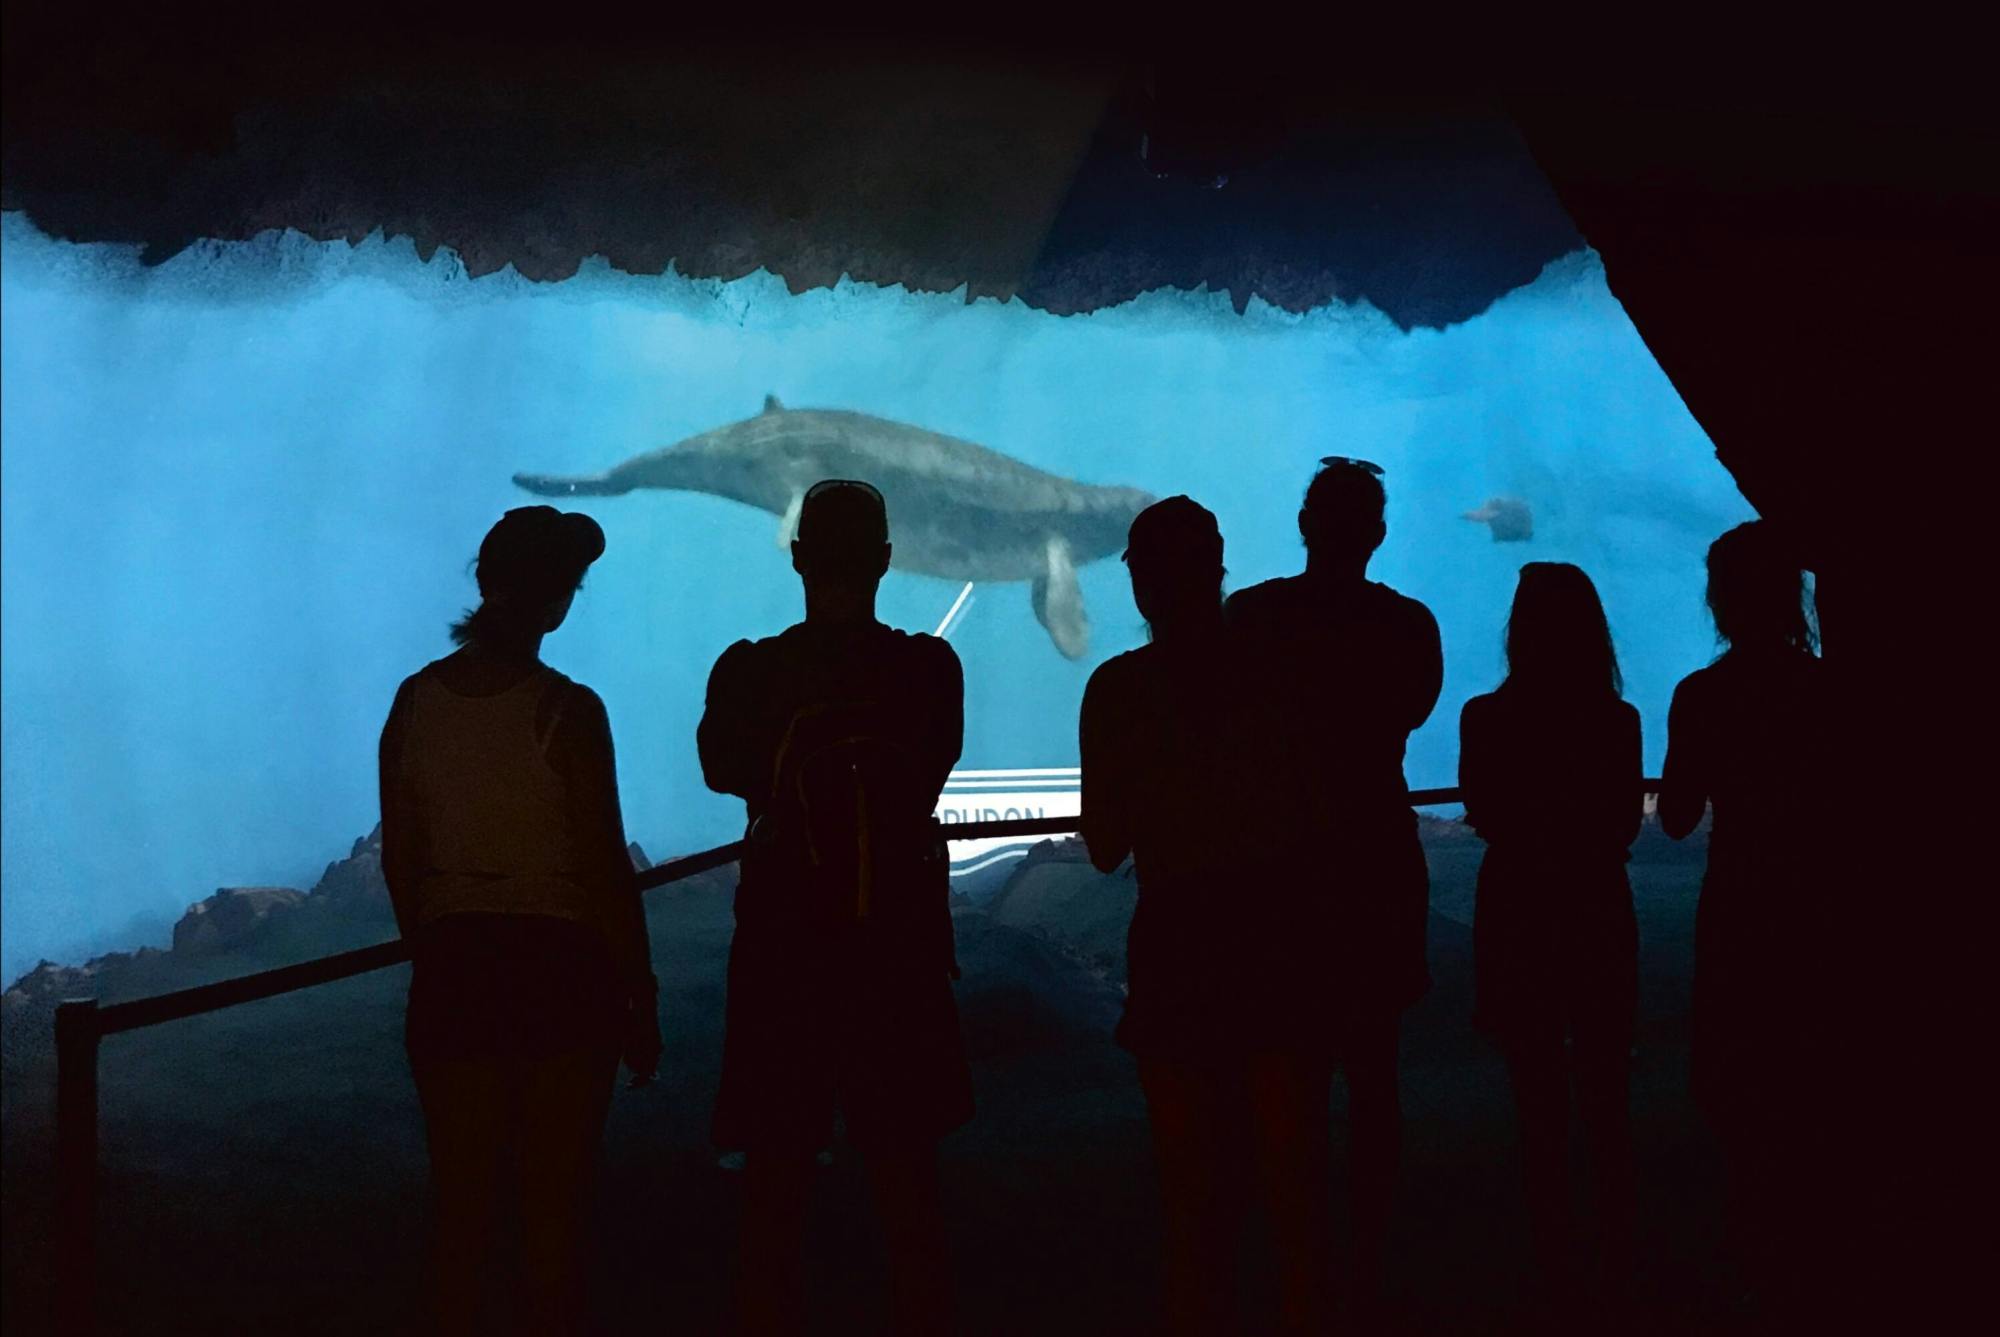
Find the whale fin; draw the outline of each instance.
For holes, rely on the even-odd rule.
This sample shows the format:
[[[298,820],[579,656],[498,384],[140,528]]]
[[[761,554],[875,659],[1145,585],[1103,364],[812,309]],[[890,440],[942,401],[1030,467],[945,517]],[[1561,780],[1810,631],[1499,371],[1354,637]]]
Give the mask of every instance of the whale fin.
[[[1081,658],[1087,649],[1089,625],[1075,568],[1067,541],[1052,535],[1047,544],[1045,570],[1034,578],[1031,587],[1031,603],[1037,619],[1046,629],[1059,652],[1072,661]]]
[[[776,543],[781,550],[788,549],[796,537],[804,496],[803,491],[794,491],[785,511],[781,517],[776,536]]]
[[[784,407],[776,395],[767,393],[765,397],[762,412],[767,414],[782,411]]]

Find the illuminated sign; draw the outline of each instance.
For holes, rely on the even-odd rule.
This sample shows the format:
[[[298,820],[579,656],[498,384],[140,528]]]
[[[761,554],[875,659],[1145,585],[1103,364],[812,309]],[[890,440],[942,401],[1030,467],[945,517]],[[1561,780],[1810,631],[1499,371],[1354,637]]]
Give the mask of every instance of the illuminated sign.
[[[974,822],[1079,816],[1081,807],[1079,767],[999,770],[961,770],[952,772],[940,797],[935,816],[947,827]],[[976,872],[1004,861],[1019,858],[1047,836],[985,838],[951,843],[952,875],[958,876]]]

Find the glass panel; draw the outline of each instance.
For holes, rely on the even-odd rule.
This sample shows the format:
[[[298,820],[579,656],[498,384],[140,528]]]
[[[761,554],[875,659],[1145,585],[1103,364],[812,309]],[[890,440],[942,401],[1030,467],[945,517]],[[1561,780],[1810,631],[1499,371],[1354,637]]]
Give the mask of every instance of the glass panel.
[[[1218,294],[1161,292],[1086,317],[852,284],[795,295],[763,272],[731,283],[616,274],[599,261],[564,283],[467,277],[448,251],[421,262],[407,240],[320,244],[290,234],[198,247],[150,269],[127,247],[59,244],[12,214],[4,219],[4,549],[4,968],[9,979],[39,958],[164,939],[183,907],[221,885],[307,886],[376,821],[374,742],[398,679],[449,648],[444,627],[476,598],[468,564],[493,518],[530,498],[516,474],[585,480],[664,447],[713,444],[725,462],[702,471],[673,456],[633,468],[649,486],[565,501],[599,518],[610,543],[546,657],[605,698],[617,737],[628,829],[656,857],[734,838],[742,806],[704,788],[692,745],[709,665],[734,639],[774,633],[801,613],[800,589],[781,545],[790,496],[824,473],[868,472],[888,497],[898,564],[881,591],[885,621],[949,636],[967,666],[966,750],[948,800],[964,813],[1073,806],[1077,703],[1093,666],[1144,639],[1117,554],[1137,494],[1190,493],[1220,517],[1233,588],[1300,568],[1294,513],[1313,466],[1335,452],[1384,466],[1390,532],[1373,574],[1432,605],[1444,629],[1444,699],[1409,748],[1413,785],[1453,783],[1458,704],[1498,679],[1501,626],[1523,560],[1577,560],[1602,589],[1656,768],[1671,683],[1710,655],[1699,567],[1706,542],[1750,513],[1584,251],[1565,257],[1470,321],[1407,333],[1365,304],[1292,315]]]

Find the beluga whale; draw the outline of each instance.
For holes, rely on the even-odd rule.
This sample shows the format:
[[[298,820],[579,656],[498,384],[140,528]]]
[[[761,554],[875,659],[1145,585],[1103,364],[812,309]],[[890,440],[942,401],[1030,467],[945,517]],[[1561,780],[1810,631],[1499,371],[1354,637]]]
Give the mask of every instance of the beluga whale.
[[[1481,507],[1463,514],[1462,518],[1468,521],[1487,524],[1494,542],[1525,542],[1533,538],[1532,513],[1528,503],[1517,498],[1495,497],[1490,499]]]
[[[1156,498],[1137,488],[1086,484],[1047,473],[986,447],[904,423],[844,409],[790,409],[768,395],[761,413],[629,459],[600,474],[581,476],[516,473],[513,482],[535,495],[558,497],[622,495],[641,488],[702,492],[753,506],[779,517],[777,540],[781,547],[793,540],[805,491],[825,477],[865,479],[882,491],[890,521],[892,568],[960,582],[1029,582],[1032,609],[1061,655],[1076,660],[1088,650],[1088,624],[1076,568],[1121,551],[1132,519]]]

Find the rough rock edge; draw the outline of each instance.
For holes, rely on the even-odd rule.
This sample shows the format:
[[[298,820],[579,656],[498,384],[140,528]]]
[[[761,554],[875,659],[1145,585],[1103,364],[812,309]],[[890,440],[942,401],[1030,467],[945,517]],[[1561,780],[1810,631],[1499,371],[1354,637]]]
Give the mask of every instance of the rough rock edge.
[[[174,927],[172,945],[166,948],[150,946],[97,956],[80,965],[63,965],[44,959],[0,993],[0,1007],[11,1018],[24,1009],[38,1006],[50,1008],[62,1000],[102,994],[104,983],[135,964],[164,957],[209,958],[241,949],[302,913],[334,913],[349,917],[390,917],[388,893],[381,871],[381,830],[379,824],[367,835],[356,839],[347,857],[330,863],[309,892],[277,887],[226,887],[191,905]],[[634,841],[627,847],[636,870],[644,871],[653,866],[642,847]]]

